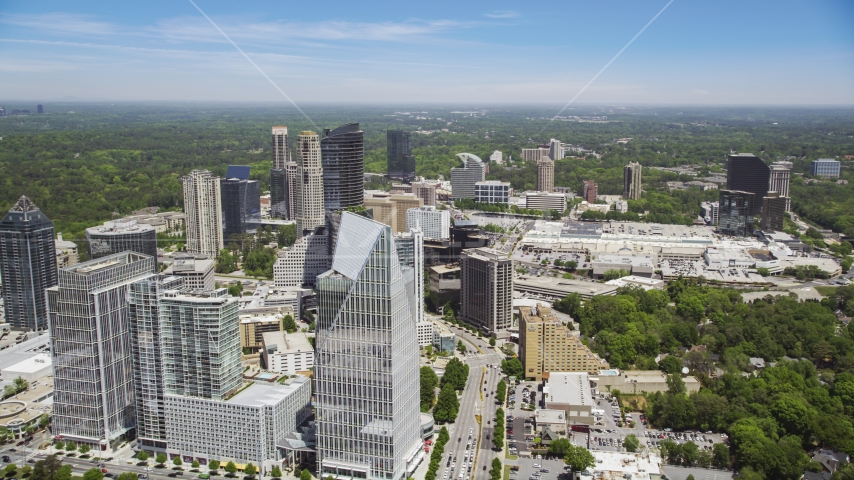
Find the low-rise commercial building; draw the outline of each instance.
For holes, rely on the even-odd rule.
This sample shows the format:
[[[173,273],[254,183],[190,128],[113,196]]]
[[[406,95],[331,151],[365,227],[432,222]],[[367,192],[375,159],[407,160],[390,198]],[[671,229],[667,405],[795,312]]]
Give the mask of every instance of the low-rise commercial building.
[[[197,256],[190,254],[175,255],[172,265],[171,264],[164,272],[165,275],[173,275],[184,279],[184,287],[196,290],[203,290],[210,291],[215,289],[214,268],[214,261],[205,256]]]
[[[293,375],[299,372],[305,372],[311,370],[314,366],[314,349],[306,335],[301,332],[288,333],[281,331],[265,332],[263,336],[263,359],[267,370],[281,374]]]
[[[433,322],[433,347],[438,351],[449,352],[449,353],[453,352],[456,346],[456,336],[447,326],[440,322]]]
[[[662,476],[661,468],[662,464],[661,458],[653,453],[628,453],[593,450],[592,452],[595,462],[594,466],[580,473],[577,479],[582,480],[609,480],[620,479],[643,480],[660,480]]]
[[[68,266],[77,264],[79,260],[78,249],[76,243],[63,240],[62,232],[58,233],[55,241],[55,245],[57,264],[57,269],[64,268]]]
[[[500,203],[507,204],[509,201],[511,187],[509,182],[502,182],[494,180],[488,181],[475,182],[475,201],[481,203],[486,203],[493,204]]]
[[[594,425],[595,421],[593,411],[594,403],[589,376],[587,372],[550,372],[544,382],[543,393],[544,403],[547,409],[560,411],[566,415],[566,423],[571,424]]]
[[[547,429],[554,433],[558,434],[565,435],[567,431],[567,414],[564,410],[546,408],[537,410],[534,417],[534,427],[536,430],[541,432]]]
[[[841,164],[839,161],[829,158],[813,160],[810,166],[810,175],[819,176],[827,178],[838,178],[840,175],[840,168]]]
[[[590,381],[595,394],[611,392],[617,390],[625,394],[653,393],[658,392],[663,393],[668,391],[667,375],[658,370],[648,371],[621,371],[617,369],[601,370],[597,375],[590,377]],[[683,376],[682,380],[685,384],[687,393],[693,393],[699,391],[701,384],[694,376]]]
[[[52,374],[52,361],[50,355],[44,354],[39,354],[2,369],[0,373],[4,379],[11,381],[20,377],[31,383],[42,377]]]
[[[431,321],[424,320],[416,323],[416,328],[418,339],[419,348],[425,346],[432,345],[433,341],[433,337],[434,325]]]
[[[282,314],[240,314],[240,345],[241,349],[248,349],[252,352],[259,352],[263,347],[263,334],[270,332],[280,332],[283,328],[282,324],[284,315],[288,314],[293,315],[293,311],[291,310]],[[291,307],[283,307],[288,309]]]
[[[566,210],[567,204],[565,195],[561,193],[538,192],[527,192],[525,195],[525,208],[530,209],[538,210],[546,212],[552,210],[559,211],[562,215]]]
[[[519,357],[523,366],[525,378],[539,381],[553,372],[586,372],[596,376],[601,370],[610,368],[608,363],[595,354],[552,312],[551,308],[539,303],[536,308],[525,306],[519,306],[519,345],[520,353]]]
[[[171,458],[181,456],[184,461],[197,460],[206,464],[211,460],[217,460],[224,464],[229,461],[237,463],[252,463],[257,466],[262,465],[265,460],[281,460],[275,442],[297,429],[311,414],[311,386],[308,378],[300,376],[283,385],[255,383],[239,391],[235,396],[223,401],[166,394],[165,407],[168,443],[167,452]]]

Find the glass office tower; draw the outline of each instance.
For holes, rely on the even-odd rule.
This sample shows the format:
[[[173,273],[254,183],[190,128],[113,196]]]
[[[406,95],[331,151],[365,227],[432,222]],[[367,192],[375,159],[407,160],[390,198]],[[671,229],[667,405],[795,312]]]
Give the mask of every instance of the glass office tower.
[[[333,130],[324,129],[321,144],[325,209],[335,211],[351,207],[362,206],[364,202],[364,133],[360,128],[358,123],[351,123],[339,127]]]
[[[409,181],[413,179],[415,175],[415,157],[412,153],[411,138],[411,133],[407,131],[397,130],[387,130],[387,170],[389,178],[394,179]]]

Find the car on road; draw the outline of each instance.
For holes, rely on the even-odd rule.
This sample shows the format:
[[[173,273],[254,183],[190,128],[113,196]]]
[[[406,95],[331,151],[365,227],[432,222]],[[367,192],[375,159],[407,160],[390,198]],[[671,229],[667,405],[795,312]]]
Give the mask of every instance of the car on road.
[[[142,480],[146,479],[149,477],[145,474],[137,474],[138,478]],[[201,475],[200,476],[201,478]]]
[[[36,460],[34,459],[30,459],[26,462],[30,464],[35,464],[36,462]]]

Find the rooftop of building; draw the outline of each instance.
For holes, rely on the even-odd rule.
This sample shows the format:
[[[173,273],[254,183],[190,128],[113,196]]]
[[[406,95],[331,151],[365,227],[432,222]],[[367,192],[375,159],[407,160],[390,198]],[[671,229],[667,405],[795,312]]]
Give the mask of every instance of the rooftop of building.
[[[544,409],[540,409],[536,411],[536,422],[540,424],[566,424],[566,412],[562,410]]]
[[[649,480],[653,478],[660,478],[662,461],[658,456],[652,453],[628,453],[593,450],[592,453],[595,461],[595,465],[581,473],[580,480],[608,480],[622,478],[637,480]]]
[[[258,407],[271,406],[277,404],[295,392],[303,384],[309,381],[309,377],[298,376],[292,380],[287,384],[273,384],[253,383],[225,402],[245,406]]]
[[[151,258],[150,256],[130,251],[123,252],[92,260],[66,267],[62,270],[82,275],[92,275],[104,269],[129,264]]]
[[[495,185],[508,186],[511,184],[508,182],[504,182],[497,180],[487,180],[483,181],[479,181],[474,184],[477,185]]]
[[[267,315],[261,314],[249,315],[245,315],[241,314],[239,317],[241,324],[258,323],[266,323],[281,322],[282,316],[274,314]]]
[[[480,247],[463,251],[463,255],[484,260],[510,260],[506,253],[490,248],[484,247]]]
[[[2,369],[4,373],[9,374],[16,373],[23,374],[34,373],[46,368],[50,368],[52,364],[52,360],[50,355],[41,353],[34,356]]]
[[[77,249],[77,244],[73,242],[64,240],[61,232],[59,232],[55,241],[55,247],[58,249]]]
[[[617,291],[615,286],[578,280],[559,279],[551,277],[539,277],[527,275],[520,275],[514,279],[514,290],[536,293],[546,293],[550,296],[559,296],[560,298],[576,292],[584,297],[590,297],[598,295],[612,295]]]
[[[191,272],[201,273],[205,272],[214,267],[214,260],[204,257],[198,258],[191,256],[174,256],[174,261],[164,272],[164,274],[179,274]]]
[[[605,282],[608,285],[612,285],[617,287],[632,286],[637,286],[646,290],[657,289],[663,289],[666,283],[662,280],[632,275],[627,276]]]
[[[283,331],[277,331],[273,332],[263,332],[263,340],[265,349],[269,351],[275,347],[275,353],[313,352],[314,350],[307,336],[301,332],[297,332],[289,334]]]
[[[92,227],[86,229],[87,234],[108,235],[116,235],[132,233],[154,232],[155,228],[151,225],[146,223],[138,223],[136,218],[129,218],[105,222],[104,225]]]
[[[549,377],[543,390],[544,394],[544,398],[547,403],[563,404],[577,406],[593,406],[592,391],[588,373],[584,372],[549,372]]]
[[[453,335],[453,333],[448,326],[443,323],[439,321],[434,321],[433,324],[434,331],[441,336],[446,336]]]

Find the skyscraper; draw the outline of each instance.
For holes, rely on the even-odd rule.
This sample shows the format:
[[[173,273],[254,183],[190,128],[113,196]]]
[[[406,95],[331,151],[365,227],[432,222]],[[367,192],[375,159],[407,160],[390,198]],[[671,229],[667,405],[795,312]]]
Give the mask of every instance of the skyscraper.
[[[416,325],[424,321],[424,235],[419,227],[410,227],[407,232],[401,233],[395,235],[395,243],[400,263],[413,269],[415,276],[415,280],[413,283],[414,312],[413,312]],[[413,209],[409,211],[414,211],[418,209]]]
[[[413,310],[414,270],[400,263],[390,227],[346,211],[343,215],[331,270],[317,278],[318,303],[315,378],[318,477],[337,476],[389,480],[401,480],[407,478],[407,467],[417,460],[417,453],[421,446],[419,431],[419,405],[418,344]]]
[[[364,191],[364,132],[360,130],[358,123],[351,123],[339,127],[333,130],[324,129],[323,137],[320,143],[322,155],[323,181],[323,188],[325,209],[334,211],[363,205]]]
[[[323,173],[320,144],[318,135],[312,131],[302,131],[297,140],[297,167],[298,175],[296,183],[296,194],[297,200],[296,217],[297,235],[301,236],[313,231],[315,227],[324,225],[324,204]]]
[[[387,170],[389,178],[407,181],[415,177],[415,158],[411,151],[411,133],[407,131],[397,130],[387,130]]]
[[[0,223],[0,279],[2,279],[2,294],[5,304],[5,321],[15,328],[31,330],[42,330],[48,327],[48,314],[45,302],[45,290],[57,284],[56,254],[53,223],[26,197],[22,195]]]
[[[482,160],[475,155],[468,153],[460,153],[456,155],[462,162],[462,167],[452,167],[451,172],[452,198],[454,200],[475,198],[475,184],[485,180],[485,169]]]
[[[560,160],[564,158],[563,143],[559,140],[555,139],[551,139],[549,145],[549,151],[548,156],[553,160]]]
[[[204,170],[193,170],[190,174],[182,178],[184,198],[184,209],[186,216],[187,251],[191,253],[198,253],[206,255],[212,258],[216,258],[223,247],[223,227],[220,179],[212,175],[210,171]]]
[[[553,160],[548,157],[543,157],[537,164],[537,190],[543,192],[548,192],[550,193],[554,191],[554,168],[555,168]]]
[[[791,208],[791,200],[789,196],[789,188],[791,172],[791,162],[776,162],[771,165],[770,169],[769,192],[773,191],[778,193],[780,197],[784,197],[786,205],[785,210],[787,213]]]
[[[761,199],[766,196],[769,189],[771,175],[769,166],[759,158],[749,153],[741,153],[737,154],[732,154],[727,156],[727,189],[733,191],[740,191],[754,193],[754,199],[759,199],[758,203],[754,201],[751,205],[753,209],[752,215],[761,214]],[[722,211],[724,207],[722,203],[721,207]]]
[[[234,236],[246,233],[249,228],[249,223],[260,221],[260,188],[257,180],[249,180],[250,167],[229,165],[225,178],[221,180],[221,190],[223,214],[223,235],[225,240],[231,240]]]
[[[748,192],[731,190],[720,190],[719,195],[719,216],[718,231],[728,235],[749,237],[753,235],[754,227],[754,205],[756,197],[752,192]]]
[[[291,161],[289,147],[287,126],[273,126],[272,131],[273,170],[284,170],[287,162]]]
[[[272,169],[270,172],[270,216],[276,218],[289,219],[288,196],[289,198],[287,172],[283,169]]]
[[[642,168],[640,164],[635,162],[632,162],[624,167],[624,181],[623,198],[635,200],[639,200],[641,196],[642,182],[642,176],[641,172]]]
[[[162,336],[160,326],[161,318],[160,299],[165,291],[181,288],[184,280],[175,276],[152,276],[130,284],[128,292],[130,342],[135,398],[137,438],[143,448],[165,449],[167,445],[164,399]]]
[[[512,325],[512,317],[513,262],[505,253],[489,248],[478,248],[464,251],[460,255],[461,278],[460,301],[460,316],[490,335],[508,328]]]
[[[786,204],[788,199],[786,197],[782,197],[776,192],[769,191],[767,195],[762,200],[762,209],[760,219],[760,227],[763,232],[783,231]]]
[[[450,239],[450,212],[447,210],[437,210],[435,206],[423,206],[416,208],[411,208],[406,211],[406,226],[408,230],[415,228],[419,228],[423,233],[424,237],[432,240],[441,241]]]
[[[155,263],[155,258],[133,252],[123,252],[61,269],[58,273],[58,285],[47,290],[54,383],[54,394],[52,418],[52,433],[64,439],[96,446],[116,448],[125,434],[136,426],[128,293],[131,284],[152,277]]]

